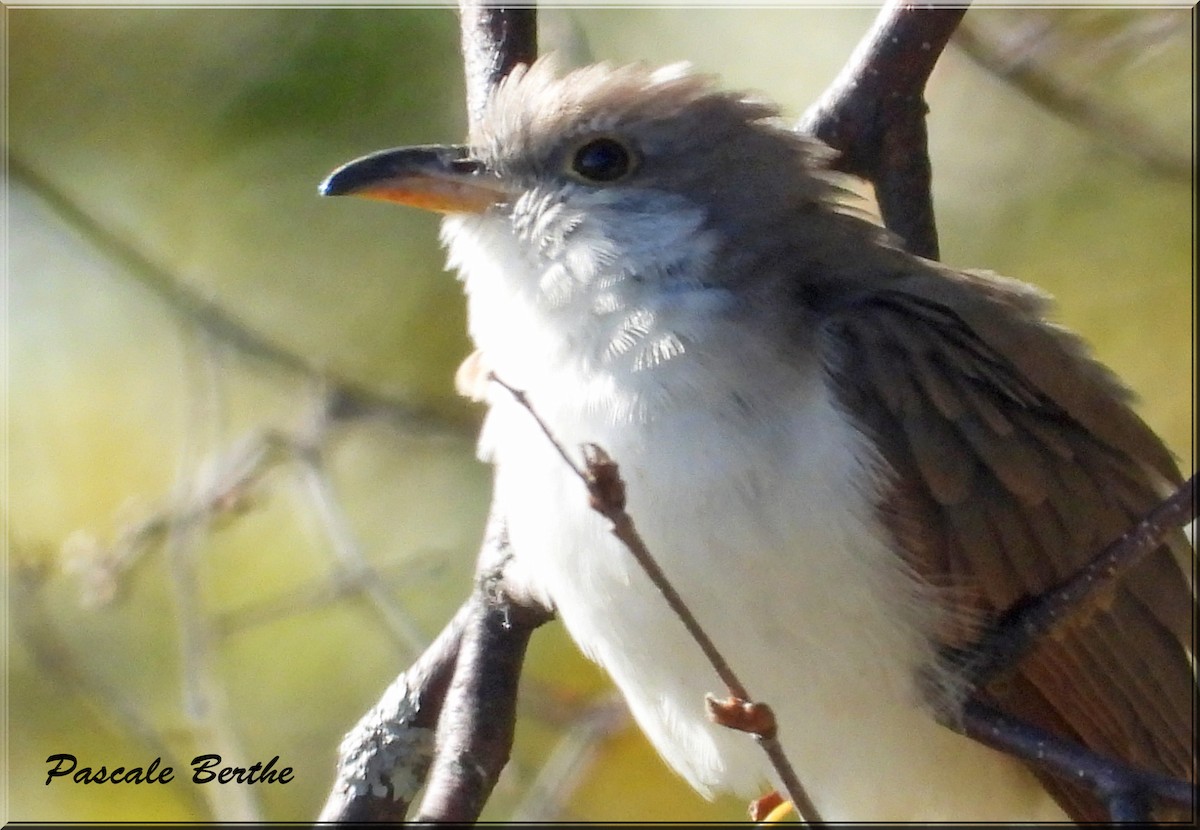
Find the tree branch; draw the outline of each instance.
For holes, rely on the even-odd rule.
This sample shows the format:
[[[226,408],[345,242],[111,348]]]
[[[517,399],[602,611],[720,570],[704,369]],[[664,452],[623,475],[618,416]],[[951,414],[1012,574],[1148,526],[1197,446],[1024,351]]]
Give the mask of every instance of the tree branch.
[[[493,508],[479,560],[475,592],[417,664],[397,678],[379,704],[368,713],[342,744],[337,782],[320,821],[403,821],[417,790],[428,774],[426,793],[418,812],[420,821],[476,821],[509,757],[516,717],[517,684],[531,631],[550,618],[552,613],[532,602],[515,600],[504,584],[503,569],[510,555],[503,519]],[[532,8],[502,8],[470,0],[460,3],[468,117],[477,125],[492,90],[518,63],[530,63],[536,57],[536,11]]]
[[[549,611],[527,601],[518,601],[504,591],[504,568],[511,553],[501,526],[485,546],[484,562],[498,554],[499,561],[483,569],[483,575],[470,602],[459,659],[446,700],[446,710],[438,725],[436,756],[416,822],[476,822],[509,758],[515,729],[518,684],[529,639],[535,629],[553,617]],[[494,514],[494,525],[501,522]]]
[[[474,602],[468,601],[415,663],[390,685],[377,704],[366,713],[341,742],[335,781],[330,795],[318,818],[318,822],[402,822],[428,772],[434,749],[435,730],[459,655],[464,630],[475,611]]]
[[[537,43],[536,8],[532,5],[525,7],[507,7],[474,0],[463,0],[459,3],[469,123],[474,127],[479,123],[491,92],[518,64],[531,64],[537,56]]]
[[[1052,637],[1161,544],[1166,535],[1196,517],[1195,476],[1066,580],[1013,610],[968,650],[946,649],[940,661],[966,680],[969,689],[978,690],[1006,670],[1016,665],[1045,638]],[[1194,809],[1195,788],[1192,784],[1148,771],[1102,755],[1078,743],[1047,732],[977,700],[967,700],[960,717],[944,717],[942,723],[952,729],[1091,790],[1107,806],[1111,822],[1149,821],[1152,799],[1171,801]]]
[[[939,251],[931,193],[931,167],[927,148],[925,86],[934,66],[966,11],[966,7],[950,8],[935,3],[913,4],[893,0],[882,9],[873,26],[833,84],[804,114],[797,129],[814,135],[842,153],[833,165],[840,170],[872,181],[885,225],[899,236],[911,253],[937,260]]]
[[[1020,758],[1033,765],[1092,790],[1107,805],[1112,822],[1149,821],[1149,795],[1184,805],[1193,803],[1194,787],[1190,783],[1151,772],[1101,755],[1087,747],[1043,730],[991,706],[972,700],[965,704],[959,724],[954,725],[955,730],[989,746]]]

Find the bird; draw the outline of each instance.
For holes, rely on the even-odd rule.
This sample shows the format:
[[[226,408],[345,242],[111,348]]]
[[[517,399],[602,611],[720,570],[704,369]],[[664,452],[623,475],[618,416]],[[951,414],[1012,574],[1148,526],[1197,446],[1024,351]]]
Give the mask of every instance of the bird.
[[[1071,574],[1173,490],[1183,479],[1174,457],[1134,410],[1131,393],[1076,335],[1052,321],[1049,297],[1031,285],[984,271],[960,270],[914,255],[854,204],[829,146],[788,126],[777,105],[753,93],[731,91],[689,65],[595,64],[564,71],[552,55],[517,67],[495,90],[466,144],[391,148],[347,162],[321,183],[321,194],[361,196],[439,211],[448,263],[463,283],[474,352],[458,375],[460,390],[488,405],[477,447],[494,472],[494,507],[503,516],[513,552],[505,578],[557,614],[580,649],[608,672],[644,733],[668,765],[702,794],[753,794],[780,783],[752,738],[710,722],[702,701],[718,685],[713,670],[645,574],[588,502],[582,487],[526,409],[489,377],[516,388],[564,447],[598,444],[620,465],[631,518],[669,580],[751,691],[775,710],[780,743],[825,821],[1104,821],[1104,806],[1091,792],[948,729],[971,691],[945,650],[969,648],[996,621]],[[978,693],[1001,710],[1116,759],[1194,783],[1193,549],[1175,532],[1080,617]]]

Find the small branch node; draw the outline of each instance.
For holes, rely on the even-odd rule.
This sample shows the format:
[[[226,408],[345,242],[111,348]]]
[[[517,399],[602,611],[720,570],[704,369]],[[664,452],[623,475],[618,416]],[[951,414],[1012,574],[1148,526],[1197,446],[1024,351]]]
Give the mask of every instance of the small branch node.
[[[706,709],[711,720],[724,727],[752,734],[759,738],[774,739],[777,734],[777,723],[772,709],[768,704],[732,697],[720,699],[708,694],[706,698]]]
[[[590,506],[596,511],[610,518],[615,514],[624,512],[626,504],[626,494],[625,485],[619,473],[619,467],[603,448],[593,443],[587,443],[582,446],[585,466],[585,478],[590,497]]]

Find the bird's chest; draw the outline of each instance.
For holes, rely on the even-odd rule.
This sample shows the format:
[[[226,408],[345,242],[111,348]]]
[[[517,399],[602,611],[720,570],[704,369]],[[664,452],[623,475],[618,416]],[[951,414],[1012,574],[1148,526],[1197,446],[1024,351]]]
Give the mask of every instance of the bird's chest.
[[[614,418],[612,413],[643,411],[610,384],[601,389],[548,387],[532,397],[533,405],[571,454],[585,441],[599,444],[616,460],[626,484],[629,514],[668,578],[754,694],[771,701],[786,700],[785,710],[827,716],[846,706],[856,689],[907,698],[913,669],[925,656],[923,610],[874,513],[879,476],[869,444],[845,419],[817,378],[802,379],[791,389],[767,389],[744,376],[741,396],[689,398],[682,394],[644,419]],[[636,717],[665,756],[697,785],[746,787],[762,775],[757,755],[742,759],[745,737],[715,730],[703,719],[703,694],[722,691],[713,672],[666,603],[601,517],[588,508],[586,491],[526,411],[503,394],[494,397],[481,445],[497,466],[497,499],[508,520],[518,578],[554,608],[584,651],[608,669],[629,700]]]

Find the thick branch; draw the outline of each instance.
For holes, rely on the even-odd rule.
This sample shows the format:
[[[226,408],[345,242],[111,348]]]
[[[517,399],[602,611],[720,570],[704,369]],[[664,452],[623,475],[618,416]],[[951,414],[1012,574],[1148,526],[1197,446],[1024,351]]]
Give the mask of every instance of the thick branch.
[[[536,11],[534,7],[507,7],[474,0],[463,0],[459,3],[469,122],[473,127],[479,123],[491,92],[518,63],[531,64],[537,56]]]
[[[345,737],[340,747],[335,784],[318,820],[322,822],[402,822],[428,771],[434,748],[434,733],[459,654],[464,630],[476,609],[474,602],[468,601],[415,663],[392,683],[378,702]]]
[[[836,80],[802,118],[797,128],[821,139],[842,153],[834,164],[835,168],[872,181],[885,225],[899,236],[911,252],[933,259],[940,256],[931,195],[931,169],[927,145],[924,90],[933,68],[967,8],[949,8],[934,4],[912,4],[894,1],[885,6],[874,24]]]
[[[428,786],[420,810],[422,821],[475,821],[508,758],[512,740],[518,678],[531,631],[553,616],[535,603],[510,595],[503,583],[504,566],[511,554],[502,520],[493,512],[480,554],[476,590],[434,642],[406,672],[402,673],[341,743],[335,785],[319,818],[321,822],[404,821],[413,799],[428,776]]]
[[[551,617],[550,613],[532,606],[514,604],[508,597],[495,596],[483,585],[471,601],[459,659],[446,701],[446,713],[439,724],[436,755],[425,795],[416,820],[423,822],[476,822],[509,758],[515,727],[518,684],[526,650],[532,632]],[[492,578],[503,579],[500,570]]]
[[[418,821],[476,821],[509,757],[515,727],[517,688],[528,640],[534,629],[552,617],[552,613],[529,599],[513,595],[504,582],[504,568],[510,554],[503,518],[494,506],[477,569],[477,591],[464,609],[467,616],[459,657],[438,728],[435,757]],[[461,0],[460,8],[468,113],[472,129],[480,122],[488,99],[498,83],[519,63],[531,63],[536,56],[536,10],[532,8],[504,8],[472,0]]]

